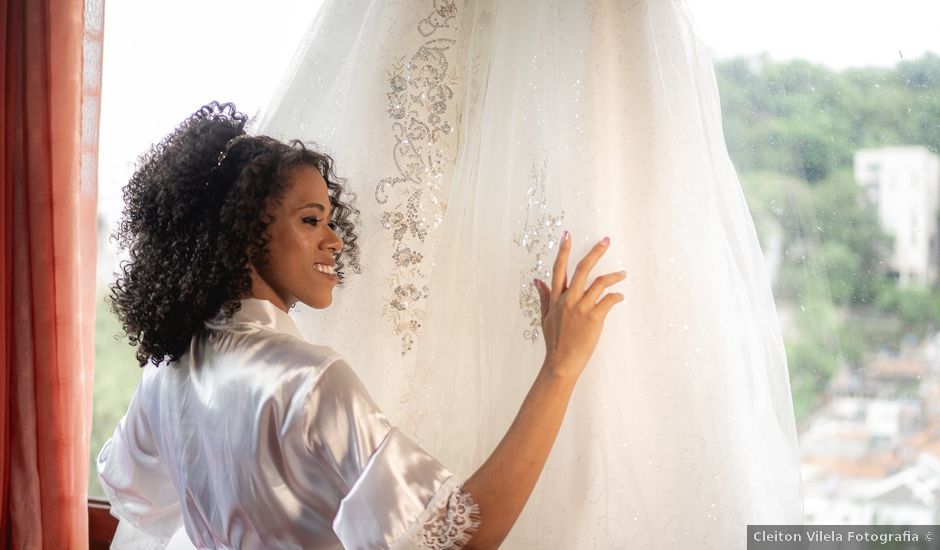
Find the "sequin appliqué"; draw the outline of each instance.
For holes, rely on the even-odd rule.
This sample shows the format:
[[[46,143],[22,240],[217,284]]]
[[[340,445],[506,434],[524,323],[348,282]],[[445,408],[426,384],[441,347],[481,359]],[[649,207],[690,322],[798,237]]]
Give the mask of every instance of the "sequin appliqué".
[[[456,39],[434,35],[455,32],[457,10],[454,0],[434,0],[434,8],[428,16],[418,22],[417,29],[422,36],[432,38],[424,42],[410,58],[404,57],[393,64],[388,74],[387,111],[395,138],[393,157],[398,174],[381,180],[375,188],[374,197],[378,204],[390,204],[391,208],[381,211],[382,227],[391,233],[393,243],[392,258],[394,265],[388,279],[390,294],[383,309],[385,317],[392,321],[395,333],[401,337],[403,355],[411,350],[424,316],[423,306],[428,296],[427,275],[422,269],[425,253],[424,247],[429,233],[441,223],[446,209],[446,201],[442,187],[446,167],[452,156],[450,144],[442,138],[455,131],[449,120],[453,120],[451,105],[457,80],[449,59]],[[394,187],[397,192],[392,197],[388,191]]]
[[[530,173],[531,182],[527,192],[526,210],[522,232],[513,235],[513,241],[530,255],[530,267],[520,270],[521,281],[519,295],[519,305],[524,317],[528,320],[528,326],[522,334],[526,339],[534,342],[539,339],[541,332],[541,309],[538,291],[530,281],[536,276],[550,285],[552,274],[552,265],[548,256],[558,244],[558,230],[561,226],[564,215],[564,211],[556,215],[547,212],[547,202],[545,196],[545,190],[547,175],[547,163],[544,153],[540,153],[533,164]]]

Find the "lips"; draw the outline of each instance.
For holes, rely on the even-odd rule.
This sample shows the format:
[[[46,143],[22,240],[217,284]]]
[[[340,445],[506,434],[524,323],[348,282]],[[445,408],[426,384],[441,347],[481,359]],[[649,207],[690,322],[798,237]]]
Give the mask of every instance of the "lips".
[[[323,275],[335,281],[337,277],[335,273],[331,273],[328,271],[332,271],[332,264],[314,264],[314,270]]]

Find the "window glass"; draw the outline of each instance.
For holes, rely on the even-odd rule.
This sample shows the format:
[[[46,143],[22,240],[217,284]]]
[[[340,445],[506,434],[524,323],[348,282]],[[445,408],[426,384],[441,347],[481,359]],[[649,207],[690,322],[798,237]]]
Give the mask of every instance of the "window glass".
[[[935,488],[940,482],[940,297],[938,293],[938,198],[940,176],[940,40],[927,22],[940,18],[940,6],[930,2],[867,3],[795,1],[775,4],[726,0],[694,2],[690,3],[702,34],[714,54],[727,145],[749,205],[768,266],[786,348],[802,455],[805,522],[819,524],[938,523]]]
[[[95,457],[125,411],[141,373],[132,348],[105,300],[122,259],[110,238],[123,208],[121,190],[131,176],[136,158],[191,113],[210,100],[233,101],[242,112],[251,115],[258,111],[280,78],[304,29],[322,3],[318,0],[273,0],[263,3],[240,0],[189,2],[182,0],[169,0],[157,3],[106,2],[102,82],[102,104],[100,124],[96,349],[89,496],[104,496],[96,475]],[[167,29],[172,29],[173,40],[167,40]],[[196,55],[192,52],[216,52],[212,55]]]
[[[938,523],[934,488],[940,486],[940,304],[938,292],[940,165],[940,45],[936,29],[940,4],[926,0],[869,3],[802,0],[773,3],[738,0],[689,0],[690,9],[714,55],[727,148],[738,172],[768,266],[786,348],[803,461],[807,523]],[[185,2],[172,0],[155,4],[106,2],[99,168],[99,247],[96,364],[90,495],[101,496],[93,459],[121,416],[140,377],[133,352],[104,299],[120,260],[109,237],[121,213],[121,189],[132,172],[134,159],[197,107],[212,99],[231,100],[249,115],[257,112],[286,67],[295,45],[321,3],[301,0]],[[192,52],[224,52],[212,58]],[[166,41],[166,29],[173,29],[174,40]]]

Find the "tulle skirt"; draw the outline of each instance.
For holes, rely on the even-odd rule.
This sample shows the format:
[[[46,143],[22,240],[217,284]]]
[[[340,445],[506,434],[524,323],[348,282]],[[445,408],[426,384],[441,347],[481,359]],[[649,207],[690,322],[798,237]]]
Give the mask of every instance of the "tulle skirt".
[[[314,21],[269,106],[252,124],[252,132],[311,142],[333,156],[358,209],[362,274],[351,273],[328,310],[297,309],[294,316],[308,340],[329,345],[347,357],[390,419],[454,471],[468,477],[486,459],[509,427],[545,356],[534,277],[548,281],[563,229],[573,237],[571,268],[597,240],[610,235],[611,245],[591,276],[626,269],[628,279],[611,289],[626,295],[609,315],[597,349],[577,385],[562,427],[537,485],[503,549],[745,548],[747,524],[802,523],[802,493],[797,442],[786,359],[767,271],[750,214],[725,146],[713,67],[683,2],[670,0],[399,0],[328,0]]]

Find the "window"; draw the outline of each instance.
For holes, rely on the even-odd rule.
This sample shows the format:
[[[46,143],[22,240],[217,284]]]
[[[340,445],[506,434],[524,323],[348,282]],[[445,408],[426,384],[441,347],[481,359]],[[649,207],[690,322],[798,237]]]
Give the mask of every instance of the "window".
[[[99,187],[96,351],[89,496],[104,497],[97,478],[95,458],[126,409],[140,376],[134,351],[123,336],[119,321],[104,301],[122,258],[117,257],[116,244],[109,239],[122,210],[121,190],[132,173],[134,159],[189,114],[211,99],[234,101],[241,111],[251,114],[258,110],[285,68],[304,27],[322,3],[299,0],[278,0],[261,4],[242,0],[233,2],[209,1],[194,4],[180,0],[151,4],[106,2],[99,163]],[[246,29],[246,24],[257,29],[267,29],[264,40],[244,40],[232,34],[232,29]],[[227,55],[207,57],[192,55],[192,51],[216,51],[223,46]],[[167,29],[173,29],[173,40],[166,40]]]
[[[748,201],[769,268],[789,362],[792,392],[808,475],[804,478],[808,523],[940,522],[937,508],[919,499],[919,484],[938,486],[940,473],[929,465],[940,457],[940,432],[931,428],[940,421],[940,333],[937,235],[940,218],[940,128],[934,122],[940,119],[940,55],[935,26],[940,9],[934,0],[905,0],[903,10],[889,3],[825,3],[803,0],[771,4],[736,0],[689,0],[704,36],[713,49],[727,145]],[[210,99],[229,99],[250,115],[260,108],[289,61],[294,46],[321,3],[302,0],[279,0],[266,3],[169,0],[160,4],[107,2],[99,172],[99,289],[92,453],[93,459],[124,411],[140,375],[133,352],[103,300],[119,260],[107,238],[121,212],[121,188],[133,170],[132,160],[178,121]],[[871,502],[852,499],[853,487],[878,488],[891,479],[889,500],[873,492]],[[92,460],[90,494],[101,496]],[[217,51],[222,47],[227,55],[193,56],[192,51]],[[922,240],[915,237],[918,222],[928,232]]]
[[[937,284],[938,174],[930,168],[940,161],[940,129],[933,123],[940,115],[940,49],[931,30],[912,19],[940,16],[936,6],[928,2],[904,2],[910,16],[900,17],[886,4],[813,3],[807,0],[759,6],[727,0],[691,2],[705,38],[713,45],[727,144],[753,215],[768,265],[775,266],[774,292],[783,327],[803,457],[807,523],[933,523],[940,519],[937,508],[914,487],[916,475],[928,476],[931,487],[940,483],[940,472],[928,466],[940,456],[940,435],[932,427],[940,418],[934,404],[940,396],[940,373],[935,365],[940,349],[940,289]],[[851,495],[860,487],[872,494],[861,501]],[[890,487],[890,499],[878,494],[877,487]],[[788,31],[800,27],[799,37]]]

